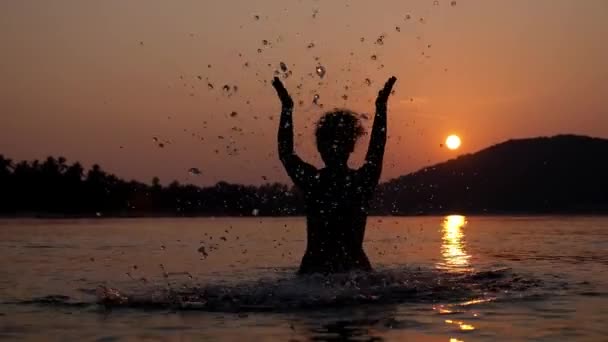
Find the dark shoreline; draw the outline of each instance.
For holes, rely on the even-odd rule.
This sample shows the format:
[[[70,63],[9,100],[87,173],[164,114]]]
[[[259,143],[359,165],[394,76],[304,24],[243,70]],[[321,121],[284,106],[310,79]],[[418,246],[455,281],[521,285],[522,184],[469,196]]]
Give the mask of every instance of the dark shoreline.
[[[464,155],[379,184],[369,205],[369,214],[379,216],[436,216],[457,213],[472,216],[608,216],[608,159],[602,157],[608,154],[608,139],[571,135],[553,136],[511,140],[497,144],[472,154]],[[305,214],[305,195],[292,184],[266,183],[259,186],[229,183],[221,181],[212,186],[200,187],[175,181],[163,186],[157,177],[149,184],[133,180],[127,181],[106,172],[97,164],[87,171],[77,162],[70,165],[65,158],[48,157],[45,161],[15,162],[0,155],[0,217],[54,219],[216,217],[278,217],[301,216]]]
[[[176,219],[209,218],[228,218],[241,219],[270,218],[297,218],[306,217],[303,215],[259,215],[255,216],[251,215],[183,215],[159,214],[155,215],[149,214],[117,215],[103,215],[55,215],[33,214],[20,214],[18,215],[0,215],[0,219],[36,219],[51,220],[74,219],[96,219],[100,220],[109,219]],[[403,214],[395,214],[391,215],[383,214],[370,214],[369,217],[384,217],[388,218],[395,217],[431,217],[438,216],[461,215],[471,217],[545,217],[549,216],[556,217],[577,217],[608,216],[608,212],[604,211],[570,212],[467,212],[452,211],[448,212],[439,212]]]

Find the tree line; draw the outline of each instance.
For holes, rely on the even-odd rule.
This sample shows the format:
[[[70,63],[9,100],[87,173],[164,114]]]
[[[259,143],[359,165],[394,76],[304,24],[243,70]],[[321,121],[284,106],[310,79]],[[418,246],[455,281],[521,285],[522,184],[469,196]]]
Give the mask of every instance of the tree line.
[[[303,201],[301,195],[292,187],[278,183],[267,184],[256,186],[219,182],[213,186],[203,187],[181,184],[175,181],[166,186],[161,185],[159,179],[155,177],[149,185],[135,180],[127,181],[105,171],[97,164],[86,170],[78,161],[69,165],[64,157],[48,157],[43,161],[38,160],[14,162],[0,154],[0,214],[5,216],[22,215],[53,216],[219,216],[252,216],[259,215],[274,216],[299,215],[303,213]]]
[[[504,213],[608,213],[608,140],[574,135],[512,140],[495,145],[475,153],[461,156],[382,183],[378,187],[370,205],[370,215],[382,215]],[[221,182],[209,187],[200,187],[173,182],[167,186],[162,186],[157,177],[149,184],[133,181],[126,181],[106,172],[96,165],[85,171],[79,162],[68,165],[66,159],[49,157],[44,161],[23,161],[16,163],[0,155],[0,215],[115,216],[280,216],[305,214],[303,196],[294,187],[278,183],[255,186]]]

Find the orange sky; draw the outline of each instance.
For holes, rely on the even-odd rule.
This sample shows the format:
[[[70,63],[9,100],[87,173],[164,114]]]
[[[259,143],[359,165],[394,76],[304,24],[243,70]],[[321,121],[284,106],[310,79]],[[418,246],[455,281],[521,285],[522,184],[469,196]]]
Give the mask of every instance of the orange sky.
[[[88,164],[96,162],[122,177],[147,181],[158,175],[164,183],[174,179],[197,184],[212,184],[220,180],[258,184],[267,180],[288,181],[276,155],[276,128],[279,103],[267,81],[283,60],[294,74],[285,81],[295,98],[305,103],[295,111],[298,152],[306,159],[321,166],[314,148],[312,124],[326,108],[347,107],[360,112],[373,113],[373,100],[381,84],[393,73],[399,80],[389,105],[389,139],[383,179],[391,178],[511,138],[571,133],[608,137],[608,107],[604,98],[608,92],[608,2],[603,0],[544,0],[526,1],[460,0],[452,7],[450,1],[354,0],[165,1],[161,0],[99,1],[64,0],[44,1],[0,1],[0,76],[0,152],[15,159],[43,158],[48,155],[59,155]],[[451,132],[461,135],[464,144],[457,153],[438,146]],[[362,139],[350,164],[359,165],[367,141]],[[320,62],[328,71],[323,80],[311,75]],[[238,86],[238,92],[228,97],[221,89],[224,84]],[[164,149],[157,147],[152,138],[171,141]],[[202,176],[188,176],[188,168],[200,167]],[[313,94],[318,93],[324,110],[312,104]],[[374,44],[379,35],[385,36],[383,45]],[[229,155],[227,145],[239,152]],[[365,85],[365,77],[372,79],[372,86]],[[303,87],[296,97],[297,84]],[[207,78],[215,89],[208,89]],[[204,136],[205,142],[191,135]]]

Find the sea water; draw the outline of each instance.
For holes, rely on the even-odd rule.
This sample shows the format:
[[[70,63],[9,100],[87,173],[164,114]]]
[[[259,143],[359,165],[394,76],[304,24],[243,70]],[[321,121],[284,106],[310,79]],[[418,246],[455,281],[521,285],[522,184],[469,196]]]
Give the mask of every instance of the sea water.
[[[51,340],[182,340],[247,341],[251,340],[316,341],[357,340],[475,341],[516,340],[562,341],[579,340],[608,341],[608,217],[488,217],[451,215],[435,217],[370,217],[364,247],[376,271],[370,274],[360,273],[296,277],[295,272],[305,248],[305,222],[303,218],[216,218],[53,220],[0,220],[0,339]]]

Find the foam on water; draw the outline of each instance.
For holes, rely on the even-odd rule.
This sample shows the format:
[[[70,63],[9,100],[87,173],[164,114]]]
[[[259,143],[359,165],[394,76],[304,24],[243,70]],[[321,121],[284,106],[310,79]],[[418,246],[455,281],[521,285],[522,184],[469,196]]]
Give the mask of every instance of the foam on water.
[[[519,296],[527,291],[539,287],[540,281],[519,276],[507,268],[495,269],[480,272],[452,273],[432,269],[408,268],[392,268],[369,273],[359,273],[337,274],[324,276],[319,274],[303,276],[290,275],[277,278],[266,278],[229,284],[222,283],[192,286],[167,283],[163,286],[151,285],[137,290],[125,291],[100,285],[96,291],[97,303],[111,308],[132,307],[230,312],[253,311],[271,311],[275,312],[363,304],[394,304],[408,302],[441,302],[461,304],[486,302],[515,294]]]

